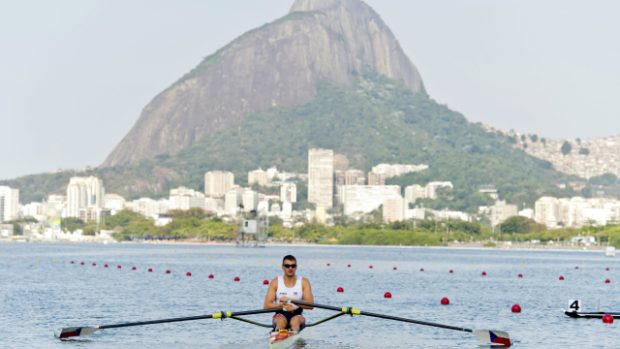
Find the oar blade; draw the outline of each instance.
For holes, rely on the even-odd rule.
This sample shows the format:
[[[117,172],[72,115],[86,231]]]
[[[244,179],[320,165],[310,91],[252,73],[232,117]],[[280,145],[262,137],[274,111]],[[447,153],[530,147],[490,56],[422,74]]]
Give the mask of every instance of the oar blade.
[[[61,339],[67,339],[73,337],[80,337],[92,335],[94,332],[98,330],[98,328],[94,327],[68,327],[70,328],[65,328],[61,329],[59,333],[55,334],[57,338]]]
[[[474,330],[473,333],[476,338],[483,344],[485,345],[501,347],[510,347],[512,343],[511,342],[509,334],[507,332],[498,330],[489,330],[484,329],[480,330]]]

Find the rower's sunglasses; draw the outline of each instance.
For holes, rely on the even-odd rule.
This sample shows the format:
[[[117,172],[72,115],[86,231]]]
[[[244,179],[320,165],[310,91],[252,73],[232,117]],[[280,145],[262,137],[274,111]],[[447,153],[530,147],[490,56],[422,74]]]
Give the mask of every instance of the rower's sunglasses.
[[[285,268],[290,269],[294,269],[298,266],[295,264],[283,264],[282,266]]]

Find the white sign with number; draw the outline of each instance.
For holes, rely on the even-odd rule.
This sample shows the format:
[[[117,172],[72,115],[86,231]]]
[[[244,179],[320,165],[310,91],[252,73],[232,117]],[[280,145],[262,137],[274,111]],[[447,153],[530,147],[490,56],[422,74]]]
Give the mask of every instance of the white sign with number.
[[[581,301],[579,300],[569,300],[568,305],[568,311],[573,312],[578,312],[581,308]]]

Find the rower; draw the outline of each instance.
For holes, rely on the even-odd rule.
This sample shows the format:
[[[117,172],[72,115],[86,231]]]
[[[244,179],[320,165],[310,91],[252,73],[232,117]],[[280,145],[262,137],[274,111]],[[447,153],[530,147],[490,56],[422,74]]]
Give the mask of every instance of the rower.
[[[271,281],[264,302],[264,309],[271,309],[280,308],[273,317],[273,324],[276,331],[288,329],[297,332],[301,330],[305,325],[305,319],[302,314],[304,309],[314,309],[309,306],[298,306],[289,302],[292,300],[300,300],[312,303],[314,300],[309,280],[304,277],[296,275],[297,267],[297,260],[293,255],[288,255],[283,258],[282,265],[283,275],[278,276]]]

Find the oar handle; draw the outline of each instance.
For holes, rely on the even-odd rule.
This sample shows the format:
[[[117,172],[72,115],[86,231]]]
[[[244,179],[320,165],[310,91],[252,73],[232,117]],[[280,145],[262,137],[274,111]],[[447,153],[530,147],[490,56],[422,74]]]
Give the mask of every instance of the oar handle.
[[[406,318],[381,314],[363,311],[359,309],[350,307],[338,307],[307,302],[303,301],[293,300],[292,302],[298,305],[302,305],[336,311],[341,312],[345,314],[357,315],[361,315],[391,320],[404,322],[428,326],[441,328],[460,331],[473,333],[473,330],[468,328],[453,326]]]

